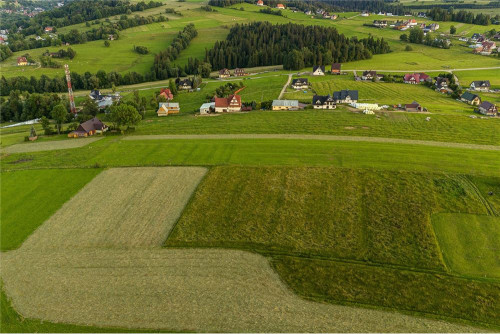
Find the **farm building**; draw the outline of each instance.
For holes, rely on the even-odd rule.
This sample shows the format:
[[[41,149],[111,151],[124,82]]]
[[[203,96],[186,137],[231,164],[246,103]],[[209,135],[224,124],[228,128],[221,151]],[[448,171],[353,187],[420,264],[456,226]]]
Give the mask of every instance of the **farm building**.
[[[350,103],[350,107],[351,105],[353,108],[365,110],[380,110],[381,108],[378,104],[366,103],[358,103],[352,102],[354,103]]]
[[[313,68],[313,72],[312,74],[316,76],[320,76],[325,75],[325,66],[314,66]]]
[[[476,91],[480,91],[487,92],[490,90],[491,86],[490,82],[489,80],[485,80],[483,81],[473,81],[470,85],[470,90]]]
[[[219,78],[226,78],[230,77],[231,74],[229,69],[225,68],[220,70],[219,71]]]
[[[241,96],[237,95],[231,95],[226,98],[220,98],[216,97],[214,102],[215,112],[218,113],[233,112],[237,112],[241,111],[242,105],[241,100]]]
[[[331,74],[335,74],[337,75],[341,74],[341,63],[333,63],[331,67]]]
[[[211,113],[215,111],[215,102],[208,102],[210,103],[206,103],[202,104],[202,105],[199,110],[201,115],[205,115]]]
[[[312,100],[313,108],[316,109],[334,109],[336,108],[336,104],[334,98],[330,95],[323,96],[319,95],[314,95]]]
[[[160,92],[159,96],[162,96],[168,101],[172,100],[174,97],[170,89],[168,88],[162,88]]]
[[[303,89],[308,89],[309,87],[309,82],[307,78],[299,78],[293,80],[291,85],[292,87],[293,88],[298,90]]]
[[[241,76],[245,76],[249,74],[247,73],[246,72],[243,68],[242,68],[236,68],[234,71],[234,76],[240,77]]]
[[[178,88],[182,90],[187,90],[192,89],[193,85],[193,82],[189,79],[185,79],[179,80],[178,78]]]
[[[97,118],[95,117],[93,118],[80,124],[76,130],[69,133],[67,137],[73,138],[82,137],[86,137],[91,136],[97,133],[102,133],[108,130],[108,127]]]
[[[28,62],[26,57],[18,57],[17,60],[17,66],[24,66],[28,65]]]
[[[406,104],[405,107],[405,111],[410,112],[420,112],[425,111],[425,110],[420,104],[415,101],[414,101],[410,104]]]
[[[467,92],[463,93],[461,97],[460,96],[461,101],[471,105],[478,105],[481,103],[481,99],[478,95],[470,93],[471,92]]]
[[[487,101],[485,101],[481,103],[478,108],[478,112],[484,115],[490,116],[494,116],[498,113],[498,109],[495,104],[491,103]]]
[[[179,103],[165,102],[161,102],[163,103],[159,103],[159,107],[157,111],[157,115],[160,116],[166,116],[170,114],[175,114],[180,112],[180,108]]]
[[[299,109],[299,105],[298,100],[273,100],[272,105],[272,110],[276,111],[279,110],[297,110]]]
[[[335,103],[356,103],[358,100],[358,91],[356,90],[343,90],[339,91],[335,91],[333,94],[333,97],[335,101]]]

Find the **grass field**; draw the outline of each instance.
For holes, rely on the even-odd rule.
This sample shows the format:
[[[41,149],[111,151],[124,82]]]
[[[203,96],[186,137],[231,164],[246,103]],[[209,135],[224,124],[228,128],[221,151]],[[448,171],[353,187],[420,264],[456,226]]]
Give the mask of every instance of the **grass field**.
[[[21,144],[15,144],[2,149],[3,153],[21,153],[43,151],[57,150],[64,149],[68,149],[86,146],[103,138],[101,137],[92,137],[88,138],[83,138],[59,140],[53,140],[37,142],[29,142]],[[63,138],[65,137],[57,136],[59,138]]]
[[[462,214],[439,214],[433,216],[432,223],[444,258],[451,271],[461,274],[482,277],[489,277],[500,278],[500,253],[499,249],[500,241],[500,218],[495,216],[485,216]]]
[[[1,196],[2,200],[1,213],[1,250],[4,251],[18,248],[25,239],[87,183],[100,173],[101,169],[81,169],[77,170],[66,169],[62,170],[42,170],[7,172],[2,172]]]

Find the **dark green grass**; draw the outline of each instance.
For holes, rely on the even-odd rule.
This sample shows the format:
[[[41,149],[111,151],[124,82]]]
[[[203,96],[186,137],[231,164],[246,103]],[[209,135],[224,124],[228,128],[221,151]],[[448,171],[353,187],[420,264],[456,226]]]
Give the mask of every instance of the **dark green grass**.
[[[101,171],[100,169],[87,169],[71,170],[40,170],[5,172],[1,174],[1,232],[1,250],[4,251],[18,248],[26,238],[68,200],[74,195],[87,183]]]
[[[493,277],[500,278],[500,217],[481,215],[459,214],[439,214],[432,217],[432,224],[446,263],[451,271],[461,274],[489,278]]]
[[[477,324],[481,324],[498,329],[500,325],[500,284],[495,282],[485,282],[460,278],[442,274],[419,272],[350,263],[345,263],[315,259],[279,256],[272,259],[273,266],[287,285],[291,287],[294,292],[304,297],[319,301],[338,303],[351,303],[396,309],[408,312],[435,316],[446,319],[452,318],[460,319]]]
[[[489,177],[485,177],[475,176],[470,178],[476,186],[479,192],[488,202],[494,211],[498,214],[500,214],[500,176],[495,178]],[[497,169],[498,173],[496,174],[500,174],[500,170]]]
[[[500,145],[500,119],[472,119],[465,115],[434,115],[387,112],[381,113],[379,117],[350,112],[307,110],[297,112],[251,112],[247,114],[240,114],[222,115],[215,117],[196,117],[192,115],[178,115],[160,118],[155,116],[140,124],[136,129],[136,134],[188,134],[267,133],[308,134],[322,134],[364,136],[411,139]],[[425,120],[430,116],[430,121]]]
[[[235,165],[266,166],[286,165],[291,166],[331,166],[351,168],[373,168],[386,170],[439,171],[476,175],[495,176],[500,162],[498,151],[476,150],[460,148],[434,147],[419,145],[363,142],[277,139],[228,139],[154,140],[120,141],[118,137],[110,137],[80,148],[42,152],[12,154],[1,159],[1,165],[4,170],[9,169],[45,168],[56,167],[96,167],[192,165]]]
[[[427,174],[403,172],[380,172],[326,168],[271,168],[217,167],[207,176],[167,240],[166,246],[183,246],[228,247],[290,254],[339,258],[431,269],[444,270],[430,222],[430,216],[434,211],[486,213],[483,203],[473,194],[467,191],[460,178],[439,174]]]

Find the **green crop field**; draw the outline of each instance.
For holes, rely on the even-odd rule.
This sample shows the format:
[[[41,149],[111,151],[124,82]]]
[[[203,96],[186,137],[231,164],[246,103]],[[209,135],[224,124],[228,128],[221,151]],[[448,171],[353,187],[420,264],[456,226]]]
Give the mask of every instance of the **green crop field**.
[[[1,213],[2,220],[1,225],[1,251],[10,250],[19,247],[26,238],[81,188],[101,171],[100,169],[81,169],[77,170],[41,170],[8,172],[2,173],[1,196],[2,200]]]
[[[433,216],[432,223],[445,261],[451,270],[461,274],[482,277],[491,277],[500,278],[500,258],[499,253],[500,237],[500,230],[497,228],[500,223],[500,218],[494,216],[462,214],[439,214]]]

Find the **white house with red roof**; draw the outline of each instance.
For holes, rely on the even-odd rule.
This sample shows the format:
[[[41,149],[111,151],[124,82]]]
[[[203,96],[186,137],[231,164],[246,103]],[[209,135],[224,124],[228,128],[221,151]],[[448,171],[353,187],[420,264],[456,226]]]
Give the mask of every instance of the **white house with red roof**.
[[[215,112],[217,113],[234,112],[240,112],[242,107],[241,99],[241,95],[229,95],[228,97],[220,98],[216,97],[214,103],[215,101]]]

